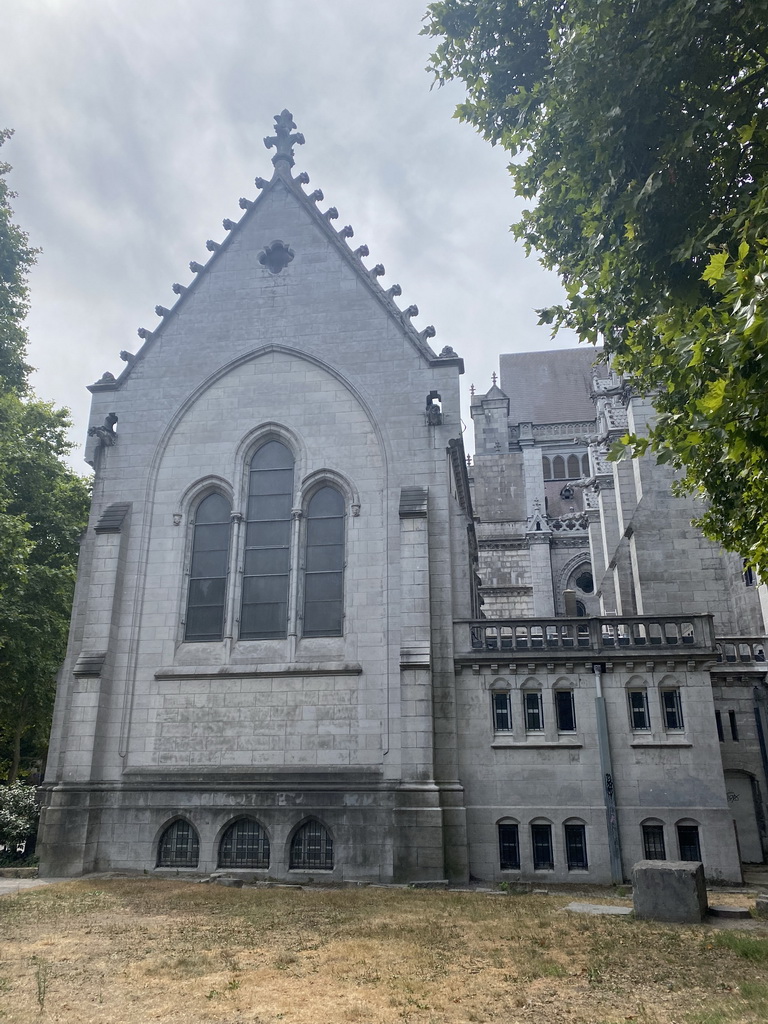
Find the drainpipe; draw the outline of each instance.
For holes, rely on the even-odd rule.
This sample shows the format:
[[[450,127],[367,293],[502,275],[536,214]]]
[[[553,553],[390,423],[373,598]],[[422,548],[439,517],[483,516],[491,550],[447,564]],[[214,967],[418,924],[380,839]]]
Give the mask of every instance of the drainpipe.
[[[599,663],[592,663],[596,686],[595,701],[598,745],[602,778],[612,882],[620,885],[624,880],[623,875],[621,849],[616,804],[605,700],[602,691],[602,673],[604,666]]]

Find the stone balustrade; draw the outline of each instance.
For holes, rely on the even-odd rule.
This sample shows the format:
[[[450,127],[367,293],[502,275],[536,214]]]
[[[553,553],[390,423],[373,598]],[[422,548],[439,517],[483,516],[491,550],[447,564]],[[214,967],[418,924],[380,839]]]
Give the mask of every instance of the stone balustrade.
[[[717,660],[719,664],[766,664],[766,650],[768,642],[765,638],[756,638],[738,637],[736,638],[717,638],[716,644]]]
[[[522,655],[541,650],[605,653],[623,649],[638,654],[644,649],[679,650],[713,651],[715,643],[711,616],[626,616],[571,618],[531,618],[516,620],[466,620],[455,623],[455,649],[457,654],[472,652],[505,652]]]

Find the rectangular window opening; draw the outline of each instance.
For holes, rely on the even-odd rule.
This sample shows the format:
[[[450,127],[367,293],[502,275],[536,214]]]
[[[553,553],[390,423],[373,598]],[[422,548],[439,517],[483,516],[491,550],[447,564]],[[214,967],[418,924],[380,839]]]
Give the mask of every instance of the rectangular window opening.
[[[565,732],[572,732],[576,730],[574,698],[573,691],[567,690],[555,691],[555,704],[557,727],[558,731]]]
[[[698,826],[694,825],[678,825],[677,830],[680,855],[680,860],[685,861],[701,861],[701,855]]]
[[[630,690],[628,693],[631,727],[633,731],[650,730],[650,725],[647,692],[644,690]]]
[[[498,824],[500,870],[516,870],[520,868],[519,836],[517,824],[507,823]]]
[[[731,710],[728,712],[731,736],[733,741],[738,742],[739,740],[739,735],[737,721],[735,711]]]
[[[500,732],[511,731],[512,727],[511,706],[510,694],[506,692],[493,692],[492,697],[493,723],[495,732]]]
[[[527,732],[539,732],[544,730],[542,697],[541,693],[537,691],[530,691],[523,694],[524,701],[525,727]]]
[[[554,864],[551,824],[531,824],[531,834],[533,857],[533,865],[535,870],[554,870]]]
[[[586,827],[581,824],[566,824],[564,827],[567,862],[568,870],[587,870],[588,866],[586,840]]]
[[[666,860],[664,833],[664,829],[663,825],[656,825],[651,824],[642,826],[644,855],[644,858],[650,860]]]
[[[716,710],[715,716],[718,739],[721,743],[725,741],[721,712]]]
[[[678,731],[683,729],[683,720],[680,689],[670,689],[661,692],[665,729],[669,731]]]

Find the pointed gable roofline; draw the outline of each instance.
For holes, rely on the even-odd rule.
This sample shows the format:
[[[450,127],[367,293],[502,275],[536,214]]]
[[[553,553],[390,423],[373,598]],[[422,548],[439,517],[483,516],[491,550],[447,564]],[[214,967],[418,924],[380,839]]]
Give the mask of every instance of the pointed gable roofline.
[[[166,325],[184,305],[213,265],[220,259],[244,225],[252,218],[269,193],[280,187],[284,188],[298,200],[321,231],[385,310],[398,324],[412,345],[430,366],[456,366],[460,374],[464,373],[464,361],[447,345],[438,357],[426,340],[436,335],[432,325],[418,333],[410,320],[418,314],[418,306],[412,305],[401,311],[393,299],[401,293],[400,285],[395,285],[386,290],[378,283],[385,270],[380,263],[370,270],[363,265],[362,258],[369,255],[368,246],[362,245],[352,250],[346,240],[355,234],[349,224],[336,231],[330,223],[339,216],[334,206],[321,213],[317,204],[325,198],[318,188],[308,195],[302,187],[310,182],[308,174],[302,171],[294,178],[291,173],[294,145],[305,143],[302,133],[290,134],[295,127],[289,110],[275,116],[275,136],[264,138],[265,147],[277,149],[272,161],[275,169],[270,181],[258,177],[254,180],[261,193],[255,200],[240,198],[239,204],[244,213],[237,223],[227,218],[222,223],[228,234],[222,243],[208,240],[206,247],[212,254],[204,265],[192,261],[189,266],[195,276],[189,285],[173,284],[173,291],[179,296],[171,309],[157,305],[154,310],[163,322],[153,331],[140,327],[138,333],[143,342],[136,355],[122,350],[120,355],[127,365],[117,378],[107,371],[100,380],[86,387],[92,393],[118,390],[131,374],[133,368],[162,337]],[[293,259],[293,252],[277,239],[269,248],[283,245],[286,263]],[[270,255],[266,250],[261,261],[265,266]]]

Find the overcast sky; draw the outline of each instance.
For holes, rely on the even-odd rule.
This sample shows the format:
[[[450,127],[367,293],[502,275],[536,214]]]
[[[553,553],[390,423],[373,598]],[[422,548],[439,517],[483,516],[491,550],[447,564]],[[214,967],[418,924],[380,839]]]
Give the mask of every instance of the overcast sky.
[[[421,0],[5,0],[3,7],[3,58],[0,68],[0,125],[16,129],[1,156],[13,165],[16,220],[43,251],[31,278],[30,352],[38,395],[73,411],[74,464],[80,469],[90,396],[84,387],[107,371],[121,372],[120,349],[138,349],[137,327],[156,328],[155,304],[173,306],[172,281],[190,282],[189,260],[207,261],[206,239],[223,240],[222,218],[240,219],[239,196],[255,198],[254,176],[272,177],[271,155],[261,141],[273,131],[273,115],[287,106],[307,141],[298,150],[294,174],[303,169],[339,213],[339,224],[352,224],[356,243],[370,247],[366,265],[385,264],[384,286],[402,285],[401,308],[418,304],[415,327],[436,326],[435,351],[449,344],[465,359],[464,418],[469,421],[468,386],[487,391],[500,353],[575,345],[565,334],[552,341],[547,328],[537,326],[536,308],[560,299],[559,283],[521,250],[508,229],[522,207],[512,194],[503,151],[491,147],[451,115],[464,93],[459,85],[436,89],[424,67],[434,43],[418,34],[426,3]]]

